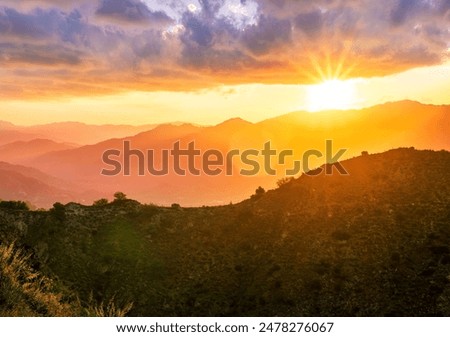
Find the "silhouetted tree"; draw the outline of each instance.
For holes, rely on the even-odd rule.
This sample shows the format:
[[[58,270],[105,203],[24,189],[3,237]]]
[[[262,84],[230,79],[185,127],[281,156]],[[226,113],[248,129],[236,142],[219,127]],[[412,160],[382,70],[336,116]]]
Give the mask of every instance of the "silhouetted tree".
[[[62,222],[65,220],[65,206],[62,204],[58,202],[56,202],[53,206],[53,207],[50,211],[54,218],[59,221]]]
[[[96,207],[104,206],[108,205],[109,201],[107,200],[109,199],[104,198],[94,201],[93,206],[98,206]]]
[[[125,195],[123,192],[116,192],[114,195],[115,201],[122,201],[127,199],[126,193]]]
[[[21,201],[0,201],[0,208],[5,208],[15,210],[29,210],[29,207],[25,202]]]
[[[294,177],[285,177],[277,181],[277,185],[278,187],[282,187],[282,186],[286,185],[295,180]]]
[[[261,196],[265,193],[265,189],[263,187],[259,186],[256,190],[255,193],[257,196]]]
[[[251,197],[251,199],[258,199],[262,197],[265,193],[266,192],[264,188],[260,186],[256,189],[255,194],[254,193]]]

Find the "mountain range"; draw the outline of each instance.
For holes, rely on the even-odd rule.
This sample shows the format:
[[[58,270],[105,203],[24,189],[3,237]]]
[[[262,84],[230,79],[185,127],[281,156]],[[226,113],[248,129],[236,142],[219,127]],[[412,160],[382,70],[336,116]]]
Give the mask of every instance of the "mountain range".
[[[292,150],[296,159],[302,159],[303,152],[313,149],[325,152],[326,140],[332,140],[334,150],[347,149],[342,159],[350,158],[364,151],[372,153],[399,147],[413,147],[432,150],[450,149],[450,106],[432,106],[409,101],[384,104],[361,110],[320,112],[320,113],[295,112],[255,123],[251,123],[241,119],[233,119],[214,126],[202,126],[180,123],[155,126],[93,126],[77,123],[62,123],[31,127],[18,127],[6,122],[0,124],[0,161],[32,168],[61,182],[52,187],[65,190],[67,186],[77,186],[76,191],[71,192],[75,201],[90,203],[99,197],[110,198],[115,191],[122,191],[136,200],[166,205],[177,203],[188,206],[225,204],[242,200],[252,194],[255,187],[260,185],[267,189],[275,187],[278,180],[284,177],[286,168],[292,167],[294,157],[289,157],[284,164],[273,161],[272,165],[277,171],[275,175],[269,175],[263,172],[253,176],[243,176],[239,174],[211,176],[205,174],[180,176],[171,171],[167,175],[158,177],[148,174],[139,177],[136,157],[131,162],[131,175],[104,176],[99,173],[109,167],[102,160],[103,152],[113,149],[123,152],[124,142],[128,141],[132,149],[137,149],[146,154],[148,150],[155,150],[155,167],[161,168],[161,151],[172,149],[176,142],[180,142],[182,148],[186,148],[190,142],[195,142],[195,146],[203,153],[214,148],[225,154],[234,149],[242,151],[250,149],[262,150],[266,142],[270,141],[273,148],[279,151]],[[6,172],[16,172],[14,183],[0,179],[1,199],[14,199],[23,194],[38,207],[47,207],[61,198],[61,193],[56,193],[37,184],[31,184],[24,178],[31,178],[46,184],[35,177],[31,177],[10,167]],[[233,172],[249,167],[244,162],[233,161]],[[317,158],[310,163],[311,168],[324,164],[324,158]],[[123,155],[116,158],[123,163]],[[262,158],[256,158],[262,165]]]
[[[143,125],[139,126],[125,125],[90,125],[78,122],[63,122],[31,126],[20,126],[4,121],[0,121],[0,145],[20,141],[27,141],[35,139],[47,139],[62,143],[77,144],[84,145],[97,143],[110,138],[120,138],[136,134],[153,128],[157,125]]]

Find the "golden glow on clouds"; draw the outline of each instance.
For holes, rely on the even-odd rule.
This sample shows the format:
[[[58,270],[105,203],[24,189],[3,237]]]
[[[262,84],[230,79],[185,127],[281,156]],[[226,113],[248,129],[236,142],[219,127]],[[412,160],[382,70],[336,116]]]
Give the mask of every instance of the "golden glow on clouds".
[[[252,121],[258,121],[293,111],[302,110],[318,111],[324,109],[334,109],[361,108],[380,104],[388,101],[415,100],[428,104],[450,104],[450,63],[444,65],[414,69],[397,75],[367,79],[333,80],[317,85],[267,85],[257,84],[233,86],[224,86],[220,88],[189,92],[140,92],[136,91],[114,95],[48,100],[1,100],[0,119],[23,125],[48,123],[62,121],[79,121],[94,124],[143,124],[182,121],[203,124],[215,124],[230,118],[239,117]]]

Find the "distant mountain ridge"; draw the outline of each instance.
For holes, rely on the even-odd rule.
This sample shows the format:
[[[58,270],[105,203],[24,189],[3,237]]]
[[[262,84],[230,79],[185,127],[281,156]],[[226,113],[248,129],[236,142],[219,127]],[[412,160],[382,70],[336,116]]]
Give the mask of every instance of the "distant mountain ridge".
[[[144,131],[151,130],[158,125],[152,124],[139,126],[127,125],[93,125],[77,122],[64,122],[40,125],[32,126],[18,126],[8,122],[4,122],[0,121],[0,132],[7,130],[16,132],[18,134],[10,141],[26,141],[31,140],[29,134],[34,138],[43,138],[52,140],[58,142],[77,144],[83,145],[96,143],[113,138],[119,138],[137,134]],[[0,135],[0,144],[5,143]]]
[[[50,208],[56,201],[66,203],[72,201],[84,203],[89,202],[94,195],[101,197],[101,193],[93,190],[90,186],[79,185],[63,179],[59,179],[46,174],[36,169],[20,165],[14,165],[0,161],[0,200],[21,200],[29,202],[34,206],[39,207]]]
[[[7,162],[12,163],[26,163],[32,159],[47,153],[59,151],[72,149],[77,146],[69,144],[63,143],[58,143],[51,140],[45,139],[34,139],[29,141],[18,141],[0,146],[0,159]]]
[[[189,142],[195,142],[195,147],[203,152],[214,148],[224,154],[233,149],[242,151],[252,149],[260,151],[266,142],[271,141],[271,146],[279,151],[288,149],[293,150],[298,160],[305,151],[312,149],[324,152],[326,140],[333,140],[333,149],[348,149],[343,159],[358,155],[364,150],[370,153],[386,151],[393,148],[414,146],[419,149],[450,150],[450,138],[447,133],[450,128],[450,106],[432,106],[409,101],[391,103],[360,110],[317,112],[319,113],[295,112],[283,115],[256,123],[251,123],[239,118],[235,118],[213,126],[202,126],[180,123],[159,125],[150,130],[134,133],[137,129],[133,128],[133,133],[123,137],[109,138],[94,144],[44,153],[21,163],[78,186],[84,190],[87,185],[91,190],[102,191],[104,197],[110,197],[116,190],[122,190],[139,201],[169,205],[174,202],[189,206],[226,204],[243,200],[254,191],[254,186],[261,185],[267,189],[275,186],[277,180],[284,177],[285,169],[292,164],[293,158],[288,158],[284,166],[274,163],[278,171],[274,177],[263,173],[250,177],[244,177],[238,174],[231,176],[179,176],[171,173],[163,177],[155,177],[148,174],[144,177],[137,176],[136,160],[132,161],[131,177],[124,177],[122,173],[115,177],[104,177],[99,174],[105,167],[101,157],[105,151],[111,149],[122,150],[124,141],[129,141],[132,148],[140,150],[145,154],[149,150],[154,150],[156,154],[155,166],[160,167],[161,150],[171,150],[177,141],[185,148]],[[312,167],[323,164],[323,159],[318,158],[311,163]],[[236,172],[245,167],[243,163],[233,163]],[[93,202],[95,193],[90,197],[85,198],[87,202]],[[29,129],[37,132],[41,127]],[[4,132],[0,131],[0,140]]]

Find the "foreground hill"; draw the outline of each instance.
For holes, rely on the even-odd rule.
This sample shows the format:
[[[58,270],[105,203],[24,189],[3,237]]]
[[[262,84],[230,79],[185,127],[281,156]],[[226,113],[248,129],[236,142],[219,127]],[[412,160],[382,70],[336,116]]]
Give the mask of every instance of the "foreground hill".
[[[131,200],[117,200],[111,203],[90,207],[75,204],[57,205],[49,212],[34,212],[0,209],[0,242],[14,241],[32,252],[35,268],[64,284],[71,296],[78,295],[82,301],[88,301],[91,293],[98,302],[106,302],[113,297],[121,303],[134,302],[130,315],[147,316],[429,316],[450,315],[450,170],[450,152],[419,151],[412,149],[398,149],[379,154],[362,156],[341,162],[350,175],[332,175],[302,176],[298,179],[284,182],[279,189],[266,192],[260,191],[240,204],[217,207],[181,208],[176,205],[168,208],[140,204]]]

